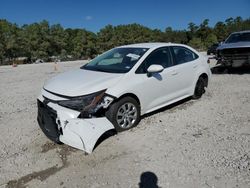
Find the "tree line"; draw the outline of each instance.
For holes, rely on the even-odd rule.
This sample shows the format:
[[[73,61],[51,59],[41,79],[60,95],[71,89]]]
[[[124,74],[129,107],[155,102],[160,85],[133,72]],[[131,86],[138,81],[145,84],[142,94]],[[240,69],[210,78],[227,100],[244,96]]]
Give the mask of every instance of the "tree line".
[[[223,41],[232,32],[244,30],[250,30],[250,18],[246,19],[242,19],[240,16],[235,18],[228,18],[223,22],[219,21],[212,27],[209,26],[209,20],[205,19],[201,24],[189,23],[187,29],[181,30],[174,30],[170,27],[168,27],[163,31],[156,29],[152,29],[136,23],[132,24],[115,26],[109,25],[106,26],[96,33],[82,29],[63,28],[60,24],[51,25],[45,20],[38,23],[27,24],[19,26],[4,19],[0,19],[0,64],[9,64],[23,56],[26,63],[31,63],[38,59],[41,59],[45,61],[51,61],[55,59],[66,60],[85,59],[92,58],[101,53],[113,47],[126,44],[146,42],[171,42],[187,44],[199,50],[206,50],[211,44]]]

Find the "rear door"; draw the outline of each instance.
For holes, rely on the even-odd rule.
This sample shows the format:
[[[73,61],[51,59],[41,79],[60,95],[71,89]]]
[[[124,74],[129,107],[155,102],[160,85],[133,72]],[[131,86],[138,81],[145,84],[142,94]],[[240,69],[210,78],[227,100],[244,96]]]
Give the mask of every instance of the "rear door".
[[[198,55],[189,49],[185,47],[181,46],[171,46],[170,49],[173,57],[174,63],[174,64],[173,68],[177,75],[175,78],[176,86],[176,92],[175,96],[178,97],[186,96],[188,95],[192,95],[193,89],[193,85],[195,78],[196,73],[199,65]]]

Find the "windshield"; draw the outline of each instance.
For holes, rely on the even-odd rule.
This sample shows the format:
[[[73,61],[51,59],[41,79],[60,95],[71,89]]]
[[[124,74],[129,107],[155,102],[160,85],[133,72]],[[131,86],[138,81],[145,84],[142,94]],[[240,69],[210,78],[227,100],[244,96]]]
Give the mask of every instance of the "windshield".
[[[228,39],[227,39],[225,43],[229,43],[244,42],[250,42],[250,32],[248,33],[239,33],[231,34]]]
[[[123,47],[125,48],[115,48],[95,58],[87,64],[81,67],[81,69],[82,69],[105,72],[116,73],[125,73],[129,71],[138,61],[145,53],[148,49],[149,48],[127,48]]]

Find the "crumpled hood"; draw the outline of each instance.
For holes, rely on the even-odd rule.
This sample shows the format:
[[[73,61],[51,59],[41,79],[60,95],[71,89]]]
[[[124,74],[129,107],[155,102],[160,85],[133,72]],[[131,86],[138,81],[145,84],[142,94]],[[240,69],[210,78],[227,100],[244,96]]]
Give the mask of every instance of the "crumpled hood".
[[[224,43],[217,48],[217,50],[227,49],[232,48],[241,48],[250,47],[250,42],[238,42],[236,43]]]
[[[51,92],[62,95],[69,96],[79,96],[88,94],[96,92],[110,87],[117,83],[123,75],[123,74],[108,73],[86,70],[82,69],[79,69],[75,70],[63,73],[56,76],[45,83],[44,88],[45,89]]]

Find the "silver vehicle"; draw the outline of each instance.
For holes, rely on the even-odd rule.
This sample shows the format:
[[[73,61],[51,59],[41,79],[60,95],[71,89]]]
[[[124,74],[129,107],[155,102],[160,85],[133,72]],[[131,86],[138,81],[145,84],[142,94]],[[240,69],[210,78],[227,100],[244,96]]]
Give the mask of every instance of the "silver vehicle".
[[[217,57],[218,61],[217,64],[220,64],[226,67],[240,67],[244,65],[250,65],[250,30],[248,31],[242,31],[233,33],[227,38],[225,42],[220,45],[217,49]]]

